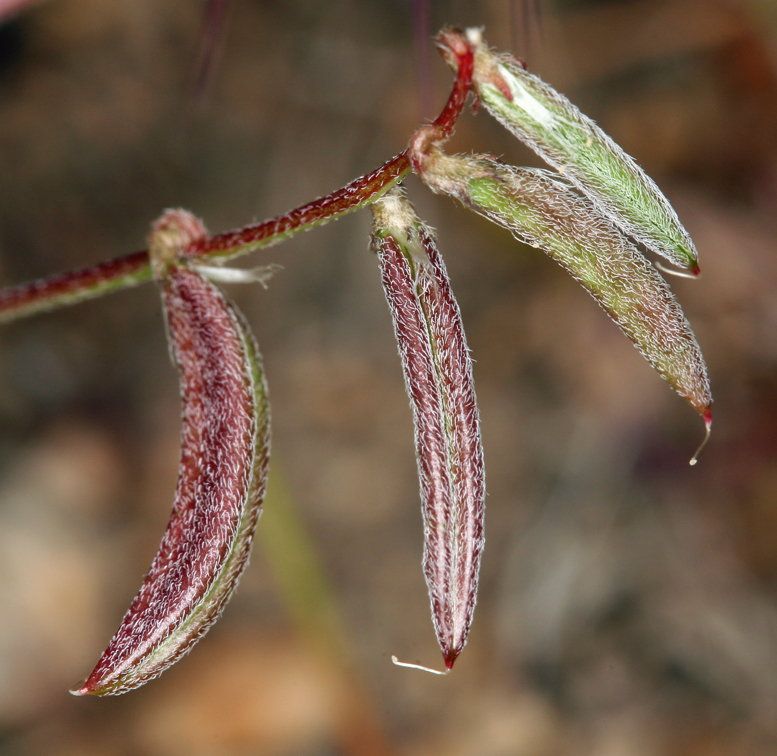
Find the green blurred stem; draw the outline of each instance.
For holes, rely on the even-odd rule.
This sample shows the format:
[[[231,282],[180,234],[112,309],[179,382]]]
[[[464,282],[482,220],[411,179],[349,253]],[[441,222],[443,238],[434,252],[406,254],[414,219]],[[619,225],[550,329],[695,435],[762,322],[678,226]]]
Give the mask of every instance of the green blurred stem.
[[[265,503],[257,532],[262,551],[273,574],[278,591],[298,632],[317,658],[327,664],[337,679],[339,692],[342,697],[340,736],[344,753],[354,756],[390,756],[393,751],[386,737],[373,697],[358,675],[347,642],[347,635],[337,608],[336,599],[328,584],[324,570],[288,490],[274,463],[271,469]]]
[[[329,655],[333,653],[342,661],[347,656],[343,627],[334,599],[315,549],[296,510],[294,503],[282,478],[277,471],[277,465],[273,464],[269,478],[265,504],[257,533],[264,554],[271,569],[280,594],[295,625],[310,644]]]

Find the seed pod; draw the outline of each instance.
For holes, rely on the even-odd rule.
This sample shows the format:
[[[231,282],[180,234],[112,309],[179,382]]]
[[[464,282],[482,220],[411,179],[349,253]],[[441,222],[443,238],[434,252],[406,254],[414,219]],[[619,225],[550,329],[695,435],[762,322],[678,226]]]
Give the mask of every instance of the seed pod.
[[[599,211],[628,235],[678,266],[698,275],[697,250],[668,201],[651,178],[615,142],[568,100],[510,56],[496,54],[481,43],[479,31],[471,30],[467,32],[468,41],[476,48],[473,84],[486,110],[517,137],[566,177],[595,204]],[[458,33],[447,31],[448,37]]]
[[[76,695],[118,695],[152,680],[186,653],[216,620],[234,591],[247,561],[266,486],[269,449],[269,407],[259,351],[243,319],[220,291],[197,271],[175,264],[175,254],[190,231],[199,229],[197,220],[182,211],[169,211],[156,225],[150,241],[163,298],[172,350],[179,369],[183,409],[182,449],[175,503],[160,549],[138,594],[89,679],[70,690]]]
[[[391,310],[415,426],[415,440],[424,517],[424,572],[429,591],[434,625],[447,670],[451,668],[466,643],[475,605],[480,560],[484,542],[483,527],[485,487],[483,457],[471,364],[458,306],[452,294],[444,264],[428,227],[421,222],[400,190],[393,190],[373,204],[373,246],[379,257],[384,290]]]
[[[446,155],[437,150],[426,161],[424,180],[433,190],[456,197],[465,205],[511,231],[520,240],[542,249],[587,289],[664,379],[701,414],[708,428],[711,422],[711,394],[706,368],[699,346],[680,306],[662,277],[621,232],[602,216],[591,202],[577,194],[563,178],[542,170],[513,168],[490,158]]]

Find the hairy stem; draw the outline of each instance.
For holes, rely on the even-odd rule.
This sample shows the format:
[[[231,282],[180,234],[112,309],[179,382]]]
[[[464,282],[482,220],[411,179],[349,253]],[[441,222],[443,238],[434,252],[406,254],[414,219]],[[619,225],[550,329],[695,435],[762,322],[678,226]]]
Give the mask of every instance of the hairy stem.
[[[181,255],[190,260],[225,260],[276,244],[296,234],[327,222],[372,203],[411,172],[410,160],[406,149],[373,171],[352,181],[341,189],[271,219],[202,239],[186,248]],[[10,321],[140,284],[153,279],[148,253],[144,250],[89,267],[9,288],[0,291],[0,323]],[[449,33],[443,30],[437,43],[445,57],[456,63],[456,80],[446,105],[435,121],[424,129],[432,129],[436,142],[449,137],[464,106],[471,84],[474,54],[469,44],[452,45],[443,43]]]
[[[372,172],[351,182],[336,192],[263,222],[213,236],[191,245],[182,253],[185,258],[205,261],[217,259],[224,260],[276,244],[296,234],[327,222],[370,203],[410,172],[408,156],[403,152]],[[96,265],[0,291],[0,323],[96,297],[151,280],[152,276],[148,252],[144,250]]]

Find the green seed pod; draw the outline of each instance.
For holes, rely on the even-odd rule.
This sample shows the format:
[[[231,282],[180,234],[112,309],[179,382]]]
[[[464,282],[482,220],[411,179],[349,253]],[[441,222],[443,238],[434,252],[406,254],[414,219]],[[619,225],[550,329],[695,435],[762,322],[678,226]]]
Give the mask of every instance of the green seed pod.
[[[654,182],[618,145],[566,98],[536,76],[526,71],[518,61],[508,55],[497,55],[481,42],[479,31],[469,30],[467,40],[475,47],[474,86],[486,110],[517,137],[566,177],[595,204],[599,211],[628,235],[674,264],[695,274],[699,272],[696,247],[670,204]]]
[[[587,199],[577,194],[563,178],[540,169],[517,169],[485,157],[450,156],[434,150],[426,157],[424,180],[433,190],[453,196],[475,211],[509,230],[520,240],[542,249],[587,289],[664,379],[702,415],[708,428],[711,422],[711,393],[705,364],[695,337],[678,303],[665,281],[624,235]]]

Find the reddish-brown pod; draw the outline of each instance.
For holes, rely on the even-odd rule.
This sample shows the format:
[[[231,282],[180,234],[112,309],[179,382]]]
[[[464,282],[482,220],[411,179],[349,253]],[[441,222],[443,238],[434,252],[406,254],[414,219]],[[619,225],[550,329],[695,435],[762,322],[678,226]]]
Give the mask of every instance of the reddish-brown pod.
[[[74,695],[116,695],[141,685],[157,676],[187,652],[218,618],[245,568],[266,487],[269,450],[269,408],[258,348],[241,316],[218,289],[197,270],[176,262],[183,248],[206,233],[200,222],[186,211],[167,211],[153,227],[150,244],[155,274],[161,286],[171,347],[179,370],[183,409],[182,446],[178,482],[173,511],[159,550],[139,592],[101,659],[88,679],[71,690]]]
[[[480,560],[484,542],[484,506],[485,490],[483,456],[471,363],[458,307],[451,290],[445,267],[428,227],[419,220],[402,192],[396,188],[374,204],[373,245],[379,256],[384,290],[391,310],[415,425],[415,437],[424,519],[424,571],[430,595],[433,620],[446,668],[451,669],[467,640],[475,606]]]

